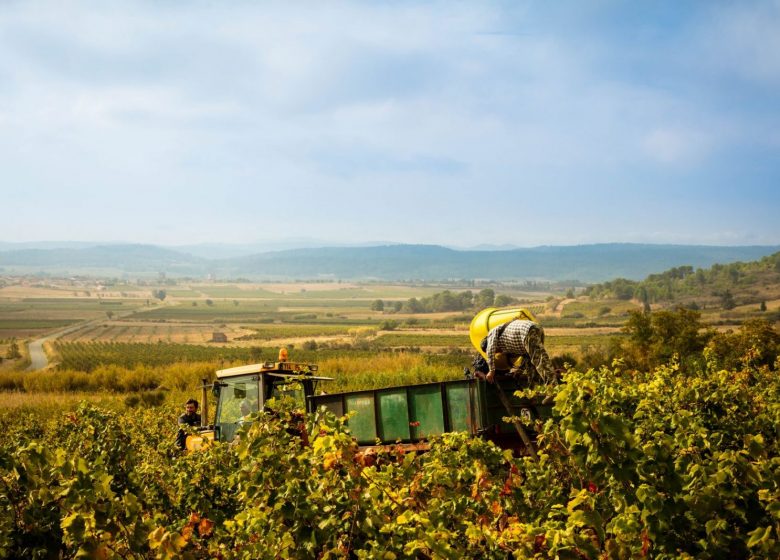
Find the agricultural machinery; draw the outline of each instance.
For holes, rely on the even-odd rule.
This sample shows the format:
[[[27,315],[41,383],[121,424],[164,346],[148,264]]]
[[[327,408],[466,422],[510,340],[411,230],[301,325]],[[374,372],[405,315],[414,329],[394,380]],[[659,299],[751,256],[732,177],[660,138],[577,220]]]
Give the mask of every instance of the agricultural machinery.
[[[518,387],[517,379],[507,376],[498,376],[493,384],[466,370],[465,378],[448,381],[335,393],[321,392],[319,385],[333,379],[319,374],[317,365],[287,361],[285,351],[277,362],[269,362],[218,370],[214,384],[203,383],[202,427],[199,435],[187,437],[187,449],[196,450],[209,440],[232,442],[239,429],[259,411],[268,411],[268,400],[284,396],[293,397],[308,414],[324,408],[339,416],[350,414],[347,423],[351,433],[361,447],[396,445],[418,450],[427,450],[431,437],[447,432],[462,431],[494,441],[501,447],[534,455],[533,432],[524,427],[532,420],[543,420],[550,416],[551,407],[538,398],[519,398],[513,394]],[[493,327],[518,318],[535,320],[528,310],[487,308],[471,321],[470,338],[477,351],[485,355],[479,344]],[[208,425],[207,388],[212,388],[217,399],[214,424]]]

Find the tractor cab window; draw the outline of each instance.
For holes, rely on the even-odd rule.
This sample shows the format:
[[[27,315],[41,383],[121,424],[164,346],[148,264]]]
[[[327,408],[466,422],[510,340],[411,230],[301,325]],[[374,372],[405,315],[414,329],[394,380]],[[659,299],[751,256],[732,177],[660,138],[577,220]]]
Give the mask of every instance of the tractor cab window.
[[[257,376],[244,376],[225,380],[223,382],[219,404],[218,417],[218,423],[223,424],[239,423],[245,416],[258,412],[259,407],[259,385]]]
[[[292,398],[299,407],[305,407],[305,393],[301,382],[296,380],[281,380],[273,382],[273,391],[272,396],[277,399],[288,398]]]

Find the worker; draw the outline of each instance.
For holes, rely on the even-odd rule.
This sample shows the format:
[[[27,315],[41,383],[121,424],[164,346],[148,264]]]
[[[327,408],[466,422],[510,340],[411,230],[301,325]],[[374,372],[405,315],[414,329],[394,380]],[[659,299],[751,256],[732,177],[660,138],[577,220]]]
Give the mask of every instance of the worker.
[[[252,409],[253,407],[249,400],[244,399],[239,403],[240,417],[237,423],[240,427],[241,426],[248,421],[252,413]]]
[[[483,342],[487,359],[487,372],[485,379],[489,382],[494,382],[496,371],[496,354],[501,353],[507,354],[510,358],[509,363],[514,363],[518,357],[522,357],[529,362],[529,374],[535,374],[539,377],[538,381],[544,384],[555,384],[557,377],[544,346],[544,332],[541,326],[535,322],[528,320],[516,319],[491,330]],[[522,368],[513,367],[509,372],[516,376],[522,372]]]
[[[177,444],[181,449],[185,449],[186,445],[186,433],[183,426],[188,426],[193,427],[201,425],[201,417],[198,412],[199,404],[197,400],[190,398],[185,404],[185,413],[180,416],[177,423],[181,426],[177,435]]]

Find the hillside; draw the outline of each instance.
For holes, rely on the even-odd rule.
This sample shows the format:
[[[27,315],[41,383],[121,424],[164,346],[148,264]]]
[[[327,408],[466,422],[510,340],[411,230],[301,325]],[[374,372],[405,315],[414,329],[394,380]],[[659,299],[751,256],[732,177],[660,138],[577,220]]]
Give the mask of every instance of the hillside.
[[[634,299],[651,304],[663,304],[676,303],[696,309],[715,306],[727,311],[734,309],[740,306],[752,305],[757,306],[764,302],[780,299],[780,252],[750,262],[719,263],[705,269],[688,266],[674,267],[664,272],[650,275],[640,282],[621,278],[586,288],[585,294],[595,299],[613,298],[625,300]]]
[[[127,244],[123,245],[104,245],[78,248],[62,247],[43,249],[42,248],[0,251],[0,267],[11,272],[19,271],[28,273],[73,274],[103,274],[107,275],[124,274],[157,274],[161,272],[175,276],[204,274],[207,269],[206,261],[197,257],[165,248],[150,245]]]
[[[7,243],[0,252],[0,273],[84,274],[155,276],[162,272],[172,277],[201,277],[209,275],[225,279],[245,278],[263,280],[332,278],[350,280],[422,280],[429,281],[453,279],[530,280],[601,282],[620,277],[637,281],[656,271],[685,266],[693,268],[709,267],[717,263],[756,260],[779,250],[777,246],[754,246],[732,247],[672,245],[608,244],[569,246],[547,246],[496,251],[456,250],[434,245],[391,245],[368,247],[339,247],[285,250],[233,258],[209,259],[166,248],[148,245],[109,245],[79,248],[11,249]],[[222,254],[229,255],[227,247]]]

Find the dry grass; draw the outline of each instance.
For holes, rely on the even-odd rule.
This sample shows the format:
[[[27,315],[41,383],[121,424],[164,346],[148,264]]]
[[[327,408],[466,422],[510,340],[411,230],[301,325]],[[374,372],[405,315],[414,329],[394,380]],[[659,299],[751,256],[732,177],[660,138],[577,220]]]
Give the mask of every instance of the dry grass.
[[[286,294],[301,292],[301,290],[310,291],[328,291],[357,288],[361,286],[357,284],[351,283],[339,283],[335,282],[325,283],[294,283],[265,284],[249,285],[248,289],[257,289],[261,288],[275,293]]]
[[[58,339],[69,343],[77,341],[84,342],[92,341],[101,342],[135,342],[148,343],[161,341],[165,342],[203,344],[211,342],[213,332],[223,332],[230,341],[253,332],[236,324],[222,326],[211,323],[155,323],[112,321],[107,321],[97,325],[93,325],[63,336]]]
[[[431,364],[424,354],[378,354],[369,360],[364,358],[358,359],[349,356],[322,359],[319,364],[319,370],[323,375],[335,377],[333,381],[321,387],[329,392],[336,392],[360,389],[371,387],[384,387],[438,381],[462,377],[462,371],[445,366]]]
[[[53,408],[58,409],[73,408],[82,401],[88,401],[100,404],[115,403],[122,400],[125,396],[109,393],[46,393],[0,392],[0,410]]]
[[[546,338],[547,337],[565,336],[570,337],[572,336],[577,337],[586,337],[598,335],[606,335],[620,333],[622,328],[618,327],[593,327],[585,328],[563,327],[557,328],[544,328]]]
[[[69,297],[72,293],[58,289],[46,288],[42,288],[25,285],[11,285],[0,288],[0,298],[18,299],[29,298],[52,298]]]

